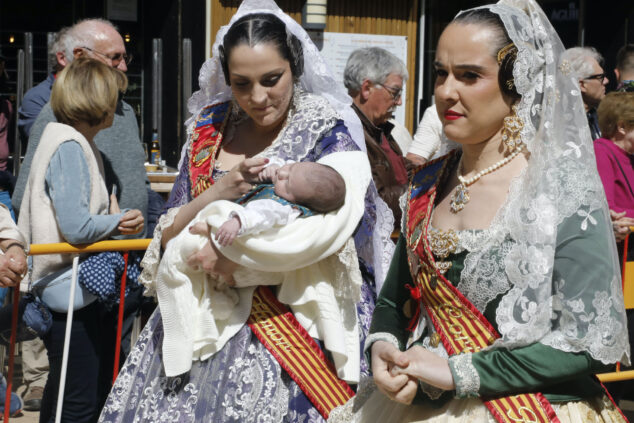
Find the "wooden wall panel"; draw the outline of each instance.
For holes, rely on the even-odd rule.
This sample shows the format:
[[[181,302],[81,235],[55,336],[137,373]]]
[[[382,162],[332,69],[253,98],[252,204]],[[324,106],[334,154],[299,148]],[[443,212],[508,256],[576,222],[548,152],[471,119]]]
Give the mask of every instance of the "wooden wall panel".
[[[325,31],[329,32],[352,33],[362,33],[382,35],[399,35],[408,37],[408,61],[407,66],[410,77],[407,86],[407,102],[402,107],[406,107],[406,125],[411,132],[414,124],[415,82],[417,58],[416,54],[420,0],[328,0],[328,17]],[[227,24],[239,6],[241,0],[212,0],[211,20],[212,40],[220,27]],[[306,0],[277,0],[277,5],[297,21],[301,23],[301,10]]]

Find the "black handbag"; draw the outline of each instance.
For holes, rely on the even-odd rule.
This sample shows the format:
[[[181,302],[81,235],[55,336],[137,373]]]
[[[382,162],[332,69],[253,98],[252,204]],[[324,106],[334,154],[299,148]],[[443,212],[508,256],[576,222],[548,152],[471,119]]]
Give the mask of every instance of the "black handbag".
[[[50,311],[44,303],[35,296],[29,293],[25,295],[20,299],[18,307],[18,318],[16,342],[20,342],[34,339],[38,337],[43,337],[50,329],[52,325],[52,316]],[[6,345],[10,344],[13,304],[8,304],[0,308],[0,344]]]

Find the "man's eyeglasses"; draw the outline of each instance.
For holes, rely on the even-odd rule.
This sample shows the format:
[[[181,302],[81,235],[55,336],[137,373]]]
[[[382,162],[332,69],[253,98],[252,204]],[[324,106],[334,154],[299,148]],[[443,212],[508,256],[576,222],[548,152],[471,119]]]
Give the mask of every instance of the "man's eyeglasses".
[[[582,79],[586,80],[595,79],[601,81],[602,81],[607,77],[606,73],[601,73],[592,75]]]
[[[385,89],[390,95],[395,103],[396,102],[401,98],[402,94],[402,88],[395,88],[386,86],[380,83],[376,83],[376,85],[378,85]]]
[[[125,54],[117,53],[111,56],[88,47],[84,46],[80,48],[82,48],[90,51],[108,59],[111,61],[113,67],[118,66],[121,61],[124,61],[128,66],[131,62],[134,56]]]

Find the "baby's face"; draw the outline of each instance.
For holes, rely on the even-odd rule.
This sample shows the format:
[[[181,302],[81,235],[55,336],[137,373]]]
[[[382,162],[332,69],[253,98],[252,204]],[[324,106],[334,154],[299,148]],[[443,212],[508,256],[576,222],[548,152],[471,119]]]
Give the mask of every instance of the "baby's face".
[[[299,198],[306,198],[314,195],[314,190],[307,181],[306,172],[310,172],[309,165],[313,163],[300,163],[287,164],[281,167],[277,170],[273,179],[275,193],[279,196],[293,203],[297,203]]]

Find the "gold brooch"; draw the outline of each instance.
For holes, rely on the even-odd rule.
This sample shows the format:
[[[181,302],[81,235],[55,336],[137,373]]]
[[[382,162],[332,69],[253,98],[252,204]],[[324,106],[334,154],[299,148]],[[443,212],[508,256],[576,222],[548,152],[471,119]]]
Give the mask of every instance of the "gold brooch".
[[[444,261],[451,253],[455,252],[457,247],[459,238],[455,231],[451,229],[444,231],[434,228],[430,230],[429,235],[430,246],[433,253],[439,259],[436,263],[436,267],[440,273],[444,275],[451,267],[452,263],[449,261]]]

